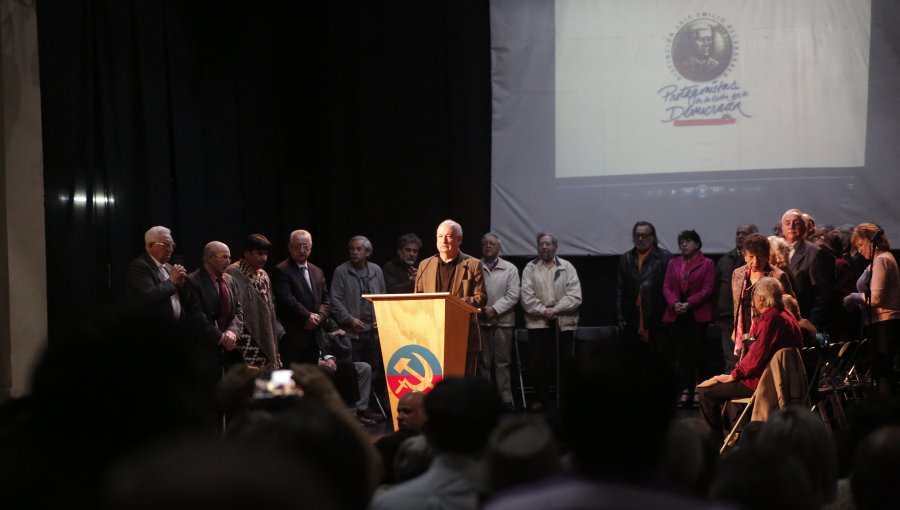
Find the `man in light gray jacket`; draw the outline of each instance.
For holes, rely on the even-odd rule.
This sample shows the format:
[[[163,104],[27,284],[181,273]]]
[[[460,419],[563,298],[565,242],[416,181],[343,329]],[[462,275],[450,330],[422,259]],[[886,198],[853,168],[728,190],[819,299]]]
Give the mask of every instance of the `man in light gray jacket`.
[[[490,379],[493,368],[494,379],[501,397],[507,410],[514,410],[510,380],[510,356],[515,318],[514,309],[519,300],[520,290],[520,280],[518,269],[511,263],[501,258],[502,246],[500,238],[496,234],[488,232],[482,238],[481,243],[483,256],[481,260],[487,292],[487,304],[479,315],[482,343],[482,348],[479,359],[479,373],[484,377]]]

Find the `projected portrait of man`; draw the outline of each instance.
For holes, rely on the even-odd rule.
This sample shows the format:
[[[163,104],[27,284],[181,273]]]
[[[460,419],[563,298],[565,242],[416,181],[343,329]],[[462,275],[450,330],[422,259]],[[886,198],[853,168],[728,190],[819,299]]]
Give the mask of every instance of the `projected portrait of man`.
[[[717,53],[717,47],[727,59],[731,47],[719,43],[713,22],[704,20],[686,24],[679,32],[674,42],[673,53],[673,59],[677,69],[685,78],[694,81],[709,81],[719,76],[725,67],[720,60],[714,57]]]

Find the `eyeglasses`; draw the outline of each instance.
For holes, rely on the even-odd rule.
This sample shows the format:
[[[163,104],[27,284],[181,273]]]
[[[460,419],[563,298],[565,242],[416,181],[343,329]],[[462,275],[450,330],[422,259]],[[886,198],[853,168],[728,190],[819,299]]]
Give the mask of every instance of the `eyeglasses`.
[[[652,238],[655,236],[652,234],[636,234],[632,236],[634,240],[640,240]]]
[[[166,249],[170,248],[174,250],[176,248],[176,244],[173,242],[174,243],[164,242],[154,242],[150,245],[156,246],[160,246]]]

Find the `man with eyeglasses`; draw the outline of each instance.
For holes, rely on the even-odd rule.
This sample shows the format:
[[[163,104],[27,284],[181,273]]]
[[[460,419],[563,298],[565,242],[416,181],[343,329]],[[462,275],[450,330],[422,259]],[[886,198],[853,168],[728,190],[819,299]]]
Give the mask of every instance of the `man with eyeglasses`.
[[[618,326],[624,338],[650,343],[654,350],[662,349],[665,340],[662,327],[662,318],[666,305],[662,290],[664,277],[668,262],[672,255],[665,249],[658,247],[655,227],[647,221],[638,221],[633,228],[633,249],[621,255],[617,275],[616,299]]]
[[[232,276],[226,272],[231,260],[229,246],[217,241],[211,241],[203,248],[203,263],[201,268],[188,275],[188,282],[194,306],[200,311],[204,319],[201,331],[205,346],[218,346],[222,368],[227,368],[234,364],[245,363],[241,354],[236,348],[237,341],[243,330],[243,316],[240,295]]]
[[[147,231],[144,236],[146,252],[135,259],[129,265],[126,278],[127,293],[130,304],[142,314],[153,320],[171,324],[180,320],[185,316],[183,311],[184,287],[187,271],[182,265],[170,263],[175,246],[170,230],[162,226],[154,226]]]
[[[311,233],[305,230],[295,230],[290,234],[288,248],[290,256],[276,265],[271,274],[277,315],[286,331],[279,345],[280,356],[285,367],[289,367],[291,363],[308,363],[316,365],[319,359],[320,351],[324,346],[324,326],[331,309],[331,300],[323,270],[308,261],[313,245]]]

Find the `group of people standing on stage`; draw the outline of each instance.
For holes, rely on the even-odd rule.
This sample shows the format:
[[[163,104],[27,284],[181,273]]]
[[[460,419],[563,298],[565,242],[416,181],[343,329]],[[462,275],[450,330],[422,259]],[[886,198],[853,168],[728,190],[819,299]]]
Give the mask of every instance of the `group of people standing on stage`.
[[[156,319],[199,325],[205,346],[217,351],[223,368],[239,363],[266,369],[278,369],[296,361],[317,364],[334,375],[336,385],[364,423],[375,418],[368,409],[369,393],[383,394],[385,378],[373,307],[362,295],[384,293],[451,292],[479,310],[478,321],[480,335],[471,335],[467,371],[494,378],[505,406],[514,408],[510,380],[510,356],[516,304],[522,303],[528,328],[532,331],[533,371],[542,404],[548,402],[547,389],[553,380],[556,332],[571,346],[571,334],[577,324],[581,293],[577,273],[571,264],[555,255],[559,243],[551,233],[540,233],[537,238],[539,257],[527,265],[521,279],[517,267],[500,257],[502,247],[500,237],[490,232],[483,236],[481,260],[461,252],[462,226],[450,219],[439,224],[436,233],[437,255],[417,261],[423,242],[414,234],[405,234],[398,239],[396,256],[382,268],[368,260],[374,249],[367,237],[355,236],[348,242],[349,260],[337,267],[328,286],[323,270],[309,261],[312,250],[312,234],[302,229],[291,233],[288,244],[289,257],[275,265],[268,274],[264,268],[273,244],[263,235],[255,233],[246,239],[239,259],[232,263],[230,248],[217,240],[206,244],[203,253],[203,267],[189,274],[183,266],[169,262],[176,246],[169,228],[153,227],[145,233],[145,252],[129,265],[127,283],[131,303]]]
[[[335,381],[361,416],[370,420],[369,393],[383,393],[385,381],[373,305],[361,295],[382,293],[451,292],[478,309],[479,335],[471,335],[466,371],[494,379],[505,406],[514,408],[509,377],[516,304],[521,306],[529,336],[528,366],[538,398],[531,405],[535,411],[552,404],[548,391],[559,368],[571,362],[572,340],[582,302],[581,286],[575,266],[557,255],[558,241],[554,233],[542,232],[536,235],[536,257],[521,270],[503,258],[501,237],[491,232],[482,235],[480,260],[461,252],[462,226],[448,219],[436,228],[436,255],[418,261],[423,242],[413,233],[399,237],[395,257],[382,267],[369,261],[373,248],[367,237],[355,236],[348,242],[349,260],[338,267],[328,285],[323,270],[309,261],[313,237],[307,230],[292,231],[288,244],[289,257],[266,272],[265,267],[272,244],[263,234],[252,234],[245,242],[239,259],[232,264],[229,246],[213,240],[203,250],[203,267],[188,275],[184,267],[169,262],[176,244],[166,227],[152,227],[145,235],[146,252],[130,264],[127,282],[130,296],[155,317],[178,321],[190,316],[202,323],[207,345],[218,346],[223,367],[239,362],[273,370],[294,362],[316,363],[335,375]],[[873,370],[881,391],[894,391],[893,366],[900,315],[900,278],[885,233],[874,224],[862,224],[851,230],[816,229],[813,218],[793,208],[785,212],[777,228],[779,235],[766,237],[750,224],[737,227],[734,248],[714,263],[703,254],[700,234],[689,229],[677,236],[678,257],[658,246],[657,232],[651,222],[637,221],[632,230],[634,248],[620,256],[616,289],[617,326],[623,339],[647,343],[651,350],[669,360],[678,377],[682,406],[696,405],[695,384],[719,373],[748,369],[735,364],[747,356],[762,313],[755,300],[758,288],[766,288],[768,308],[784,309],[765,277],[774,279],[780,294],[796,298],[798,313],[785,315],[803,324],[808,344],[815,338],[845,337],[854,315],[840,310],[863,310],[858,316],[867,325],[873,345]],[[721,338],[710,335],[708,325],[718,324]]]

